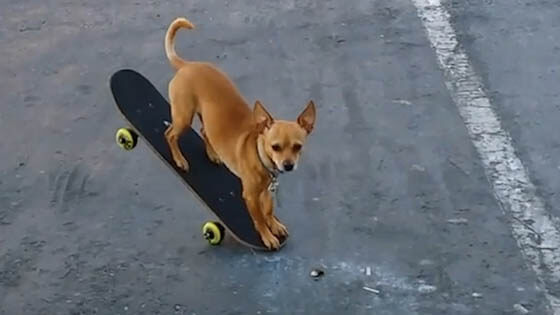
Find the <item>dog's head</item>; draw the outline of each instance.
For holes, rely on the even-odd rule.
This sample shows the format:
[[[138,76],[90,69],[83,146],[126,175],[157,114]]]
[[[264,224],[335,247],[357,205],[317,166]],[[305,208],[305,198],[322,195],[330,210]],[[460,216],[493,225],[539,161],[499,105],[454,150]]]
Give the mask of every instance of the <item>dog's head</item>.
[[[316,117],[316,110],[313,101],[310,101],[295,121],[277,120],[273,118],[259,101],[256,101],[253,112],[256,128],[262,138],[263,144],[263,150],[267,157],[274,163],[274,167],[281,172],[290,171],[297,169],[298,162],[307,137],[313,130]]]

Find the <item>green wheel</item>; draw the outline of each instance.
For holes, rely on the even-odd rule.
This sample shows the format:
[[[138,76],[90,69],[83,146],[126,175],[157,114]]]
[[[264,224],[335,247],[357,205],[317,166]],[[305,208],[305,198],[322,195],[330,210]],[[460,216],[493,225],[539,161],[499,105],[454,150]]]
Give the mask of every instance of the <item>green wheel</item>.
[[[212,245],[219,245],[222,241],[224,237],[225,233],[225,229],[220,223],[212,221],[208,221],[203,225],[202,229],[203,237]]]
[[[117,130],[116,134],[116,138],[115,138],[118,145],[123,149],[127,151],[134,149],[137,144],[138,139],[138,135],[133,131],[127,128],[121,128]]]

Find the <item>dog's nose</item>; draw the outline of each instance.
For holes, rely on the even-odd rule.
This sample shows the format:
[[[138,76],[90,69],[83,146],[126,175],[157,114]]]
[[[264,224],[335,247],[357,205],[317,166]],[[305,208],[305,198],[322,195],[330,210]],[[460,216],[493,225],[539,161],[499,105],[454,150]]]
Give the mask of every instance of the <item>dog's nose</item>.
[[[288,161],[284,161],[283,163],[283,167],[285,171],[292,171],[294,168],[294,164],[292,162]]]

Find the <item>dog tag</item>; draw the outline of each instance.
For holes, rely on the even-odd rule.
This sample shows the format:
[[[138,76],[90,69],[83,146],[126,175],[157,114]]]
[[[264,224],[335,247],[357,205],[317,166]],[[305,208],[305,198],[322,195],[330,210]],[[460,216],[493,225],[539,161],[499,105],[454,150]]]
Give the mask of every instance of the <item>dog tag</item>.
[[[280,201],[278,197],[279,182],[276,176],[272,176],[272,181],[269,186],[268,189],[272,196],[273,202],[275,202],[277,207],[279,207],[281,206]]]
[[[277,191],[278,185],[278,181],[276,177],[273,177],[270,184],[269,183],[268,189],[271,193],[275,193]]]

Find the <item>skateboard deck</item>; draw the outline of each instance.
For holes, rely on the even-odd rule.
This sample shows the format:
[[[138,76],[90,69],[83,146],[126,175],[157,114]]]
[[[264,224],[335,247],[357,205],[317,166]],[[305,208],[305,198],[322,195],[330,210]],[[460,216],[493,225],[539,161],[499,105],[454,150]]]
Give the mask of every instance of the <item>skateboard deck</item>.
[[[246,246],[260,250],[267,250],[253,224],[242,195],[241,181],[223,165],[218,165],[210,161],[207,156],[204,142],[197,132],[191,128],[183,134],[179,142],[181,150],[188,160],[190,167],[189,172],[185,172],[177,167],[173,161],[169,147],[164,136],[164,132],[171,121],[169,103],[145,77],[136,71],[128,69],[118,71],[111,76],[110,87],[118,109],[131,128],[152,150],[182,181],[218,219],[221,223],[235,239]],[[281,246],[286,242],[286,238],[280,238]]]

